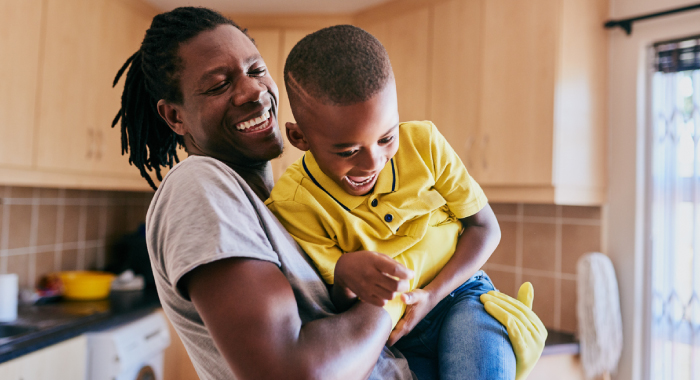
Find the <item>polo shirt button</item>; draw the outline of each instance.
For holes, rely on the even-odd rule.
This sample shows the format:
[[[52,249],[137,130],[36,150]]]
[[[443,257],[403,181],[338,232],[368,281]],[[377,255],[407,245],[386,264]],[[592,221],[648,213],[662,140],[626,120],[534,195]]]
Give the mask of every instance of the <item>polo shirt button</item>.
[[[377,199],[373,199],[371,203],[372,208],[373,207],[376,207],[378,205],[378,201]]]
[[[393,216],[390,214],[386,214],[384,218],[385,221],[387,222],[391,222],[393,220]]]

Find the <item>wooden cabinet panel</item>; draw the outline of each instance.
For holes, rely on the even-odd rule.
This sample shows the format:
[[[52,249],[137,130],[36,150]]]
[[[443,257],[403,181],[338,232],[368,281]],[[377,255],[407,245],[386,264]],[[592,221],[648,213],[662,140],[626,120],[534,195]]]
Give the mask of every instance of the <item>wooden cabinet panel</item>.
[[[87,342],[84,335],[57,344],[10,361],[0,365],[0,377],[4,380],[70,380],[85,379],[86,372]]]
[[[432,120],[460,157],[472,176],[479,180],[482,161],[478,160],[477,151],[479,137],[481,74],[482,17],[485,0],[452,0],[435,4],[432,21],[433,29],[432,36],[430,113]]]
[[[482,149],[479,180],[482,185],[551,185],[552,179],[554,93],[560,10],[560,0],[545,0],[533,2],[525,2],[505,0],[490,0],[485,3],[482,55],[481,118],[482,137],[478,143]]]
[[[28,0],[24,1],[0,1],[0,49],[3,57],[0,61],[0,114],[0,165],[28,167],[32,165],[33,140],[36,110],[36,99],[40,56],[41,22],[43,11],[42,0]]]
[[[430,16],[429,9],[426,7],[399,14],[384,21],[373,22],[366,24],[362,23],[358,25],[373,35],[383,44],[389,55],[395,76],[398,96],[398,105],[400,120],[404,121],[429,119],[429,101],[430,93],[429,78],[430,53],[429,55]]]

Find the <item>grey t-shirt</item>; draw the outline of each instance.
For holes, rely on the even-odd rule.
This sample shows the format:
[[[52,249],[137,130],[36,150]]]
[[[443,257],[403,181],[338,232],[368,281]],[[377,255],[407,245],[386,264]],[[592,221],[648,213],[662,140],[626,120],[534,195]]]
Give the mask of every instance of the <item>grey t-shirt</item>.
[[[334,309],[327,289],[308,258],[242,178],[232,169],[216,159],[198,156],[191,156],[173,168],[164,179],[154,196],[148,211],[146,222],[148,249],[158,292],[164,311],[173,324],[184,344],[201,379],[213,380],[234,379],[232,372],[216,347],[212,338],[191,301],[177,286],[184,275],[200,265],[231,257],[241,257],[268,261],[277,265],[290,283],[295,295],[300,319],[304,323],[332,315]],[[370,379],[413,379],[407,363],[398,351],[384,348]]]

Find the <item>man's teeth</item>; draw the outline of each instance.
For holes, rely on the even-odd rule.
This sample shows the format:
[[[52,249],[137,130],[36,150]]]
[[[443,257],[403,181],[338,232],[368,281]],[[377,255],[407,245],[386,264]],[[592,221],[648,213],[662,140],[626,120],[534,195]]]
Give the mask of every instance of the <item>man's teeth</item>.
[[[265,126],[262,125],[265,121],[269,119],[270,115],[270,111],[268,109],[262,116],[237,124],[236,127],[239,130],[247,130],[252,127],[256,127],[250,130],[254,131],[260,129],[261,129]]]
[[[351,185],[358,186],[362,186],[367,184],[371,182],[374,178],[376,174],[367,178],[366,180],[359,182],[354,181],[348,177],[346,177],[348,181]]]

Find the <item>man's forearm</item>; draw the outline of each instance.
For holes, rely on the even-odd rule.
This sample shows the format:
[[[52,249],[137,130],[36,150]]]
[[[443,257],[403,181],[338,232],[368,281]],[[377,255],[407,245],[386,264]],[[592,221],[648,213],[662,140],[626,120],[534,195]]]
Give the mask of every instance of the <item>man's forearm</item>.
[[[363,379],[368,377],[375,365],[389,335],[391,328],[391,321],[388,315],[382,308],[362,302],[356,302],[348,311],[334,316],[313,321],[304,325],[301,329],[297,343],[298,356],[309,362],[304,367],[313,369],[312,378],[319,379]]]

